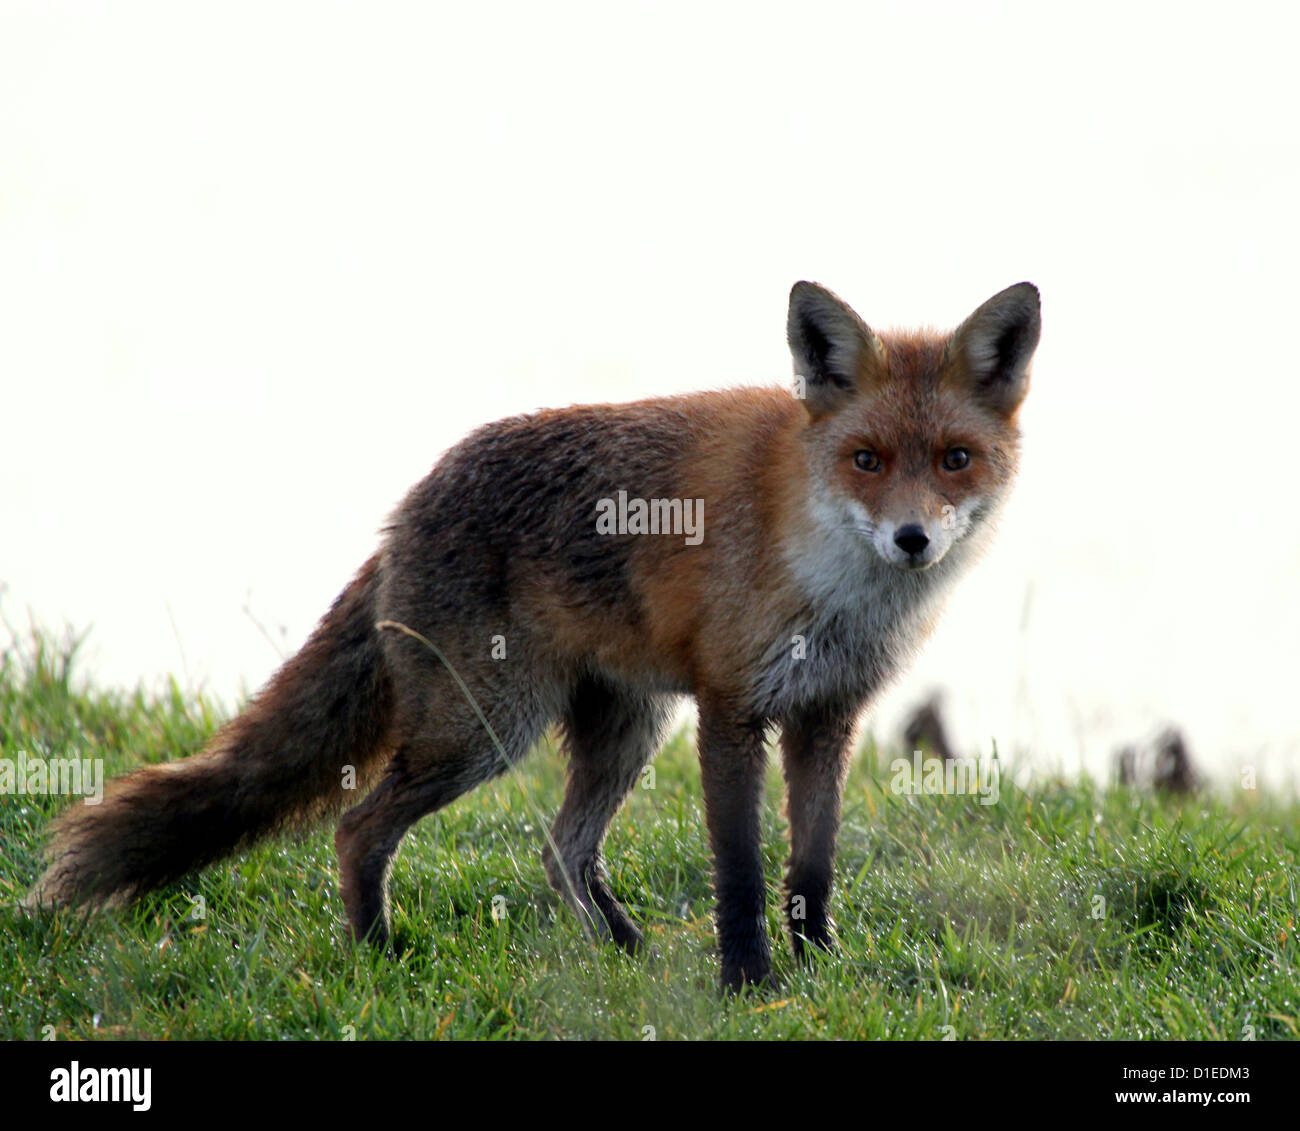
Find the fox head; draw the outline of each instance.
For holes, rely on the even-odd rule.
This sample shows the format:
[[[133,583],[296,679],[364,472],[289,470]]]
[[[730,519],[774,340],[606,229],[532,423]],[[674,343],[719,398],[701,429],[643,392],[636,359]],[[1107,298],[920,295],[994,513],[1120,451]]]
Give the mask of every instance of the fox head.
[[[804,439],[818,512],[857,534],[883,562],[903,570],[924,570],[938,563],[994,510],[1014,477],[1018,451],[1017,412],[1028,390],[1031,361],[1040,336],[1040,294],[1031,283],[1019,283],[990,298],[950,334],[927,332],[876,334],[844,301],[818,284],[799,281],[791,291],[787,335],[808,416]]]

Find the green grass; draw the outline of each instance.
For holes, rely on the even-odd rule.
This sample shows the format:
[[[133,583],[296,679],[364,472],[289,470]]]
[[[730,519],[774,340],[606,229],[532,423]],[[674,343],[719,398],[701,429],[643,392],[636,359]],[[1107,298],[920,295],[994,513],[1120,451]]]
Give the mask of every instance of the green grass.
[[[711,923],[712,900],[698,774],[689,744],[680,736],[657,758],[655,789],[638,788],[616,819],[607,848],[613,884],[657,951],[641,962],[591,943],[547,886],[540,859],[544,824],[562,796],[563,761],[548,743],[530,758],[521,774],[480,790],[417,826],[405,841],[392,881],[397,961],[346,945],[329,827],[295,844],[269,844],[121,911],[27,916],[13,907],[37,873],[42,829],[67,798],[0,796],[0,932],[0,1036],[78,1038],[261,1039],[538,1038],[699,1038],[1112,1039],[1293,1038],[1300,1034],[1296,920],[1300,805],[1246,794],[1178,803],[1083,781],[1018,790],[1004,779],[997,805],[962,796],[904,796],[891,792],[887,753],[864,749],[848,782],[835,897],[841,952],[801,969],[781,936],[775,888],[785,851],[780,776],[773,765],[764,829],[780,991],[721,999]],[[109,774],[194,751],[223,717],[214,703],[173,686],[164,695],[107,691],[80,684],[72,667],[75,642],[38,634],[0,660],[0,754],[102,756]],[[506,900],[502,922],[490,913],[497,896]]]

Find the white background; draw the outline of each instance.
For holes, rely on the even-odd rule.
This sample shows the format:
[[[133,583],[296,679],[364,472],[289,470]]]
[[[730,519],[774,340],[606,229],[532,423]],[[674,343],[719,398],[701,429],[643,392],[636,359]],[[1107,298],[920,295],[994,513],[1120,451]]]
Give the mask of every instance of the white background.
[[[881,702],[872,727],[893,741],[901,712],[932,686],[943,686],[960,743],[1048,770],[1107,772],[1113,745],[1177,720],[1203,763],[1227,782],[1247,763],[1273,784],[1294,784],[1300,758],[1296,697],[1300,539],[1295,519],[1300,152],[1293,6],[1118,4],[645,4],[5,3],[0,4],[0,605],[10,623],[90,626],[86,670],[109,683],[157,685],[169,672],[228,699],[261,683],[369,554],[387,513],[444,449],[477,424],[518,410],[788,379],[784,311],[791,282],[811,277],[839,291],[872,325],[953,324],[1002,286],[1028,278],[1043,290],[1044,335],[1024,416],[1026,460],[996,549],[962,585],[921,663]]]

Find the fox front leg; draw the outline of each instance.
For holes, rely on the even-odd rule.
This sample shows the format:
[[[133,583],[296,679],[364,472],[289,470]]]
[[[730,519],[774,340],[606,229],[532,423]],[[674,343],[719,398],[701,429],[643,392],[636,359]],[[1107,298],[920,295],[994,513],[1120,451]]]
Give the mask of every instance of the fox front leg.
[[[724,990],[734,991],[746,986],[765,986],[771,983],[771,955],[765,920],[765,892],[760,843],[760,809],[766,758],[763,725],[733,713],[725,704],[700,702],[699,751],[708,829],[714,858],[718,933]]]
[[[828,910],[836,842],[840,823],[842,796],[852,743],[854,715],[830,710],[807,710],[785,721],[782,737],[783,770],[787,783],[791,852],[786,879],[786,911],[794,953],[803,958],[807,943],[828,951],[834,948],[833,924]]]

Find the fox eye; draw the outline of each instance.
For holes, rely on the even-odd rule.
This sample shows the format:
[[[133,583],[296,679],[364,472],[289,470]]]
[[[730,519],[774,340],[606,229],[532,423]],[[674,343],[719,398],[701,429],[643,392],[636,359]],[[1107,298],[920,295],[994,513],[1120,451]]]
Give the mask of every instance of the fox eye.
[[[943,467],[949,471],[959,471],[969,466],[971,459],[969,451],[962,447],[955,447],[948,450],[943,457]]]
[[[861,471],[876,472],[882,470],[882,464],[880,458],[875,452],[868,450],[858,450],[854,456],[854,464]]]

